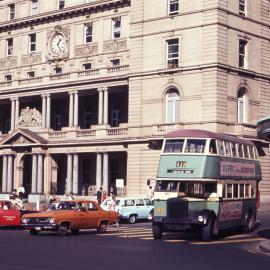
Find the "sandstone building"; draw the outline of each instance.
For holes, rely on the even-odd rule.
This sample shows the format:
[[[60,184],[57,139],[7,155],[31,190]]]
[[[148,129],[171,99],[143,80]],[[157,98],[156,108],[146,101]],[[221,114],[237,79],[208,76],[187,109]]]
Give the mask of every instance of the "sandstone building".
[[[3,195],[22,184],[29,195],[46,194],[52,191],[61,194],[71,192],[81,195],[93,195],[97,187],[101,186],[108,192],[115,188],[117,179],[124,179],[125,193],[129,195],[145,195],[147,189],[146,180],[155,178],[162,139],[167,132],[181,128],[197,128],[226,133],[249,138],[255,141],[259,149],[263,165],[263,180],[260,185],[262,196],[270,196],[269,144],[256,138],[256,124],[259,119],[270,114],[270,2],[265,0],[82,0],[1,0],[0,5],[0,191]]]

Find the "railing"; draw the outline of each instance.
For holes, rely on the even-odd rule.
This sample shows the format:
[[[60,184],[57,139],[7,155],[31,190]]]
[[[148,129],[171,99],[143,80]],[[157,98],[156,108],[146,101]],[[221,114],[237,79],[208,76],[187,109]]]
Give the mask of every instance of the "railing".
[[[18,81],[19,85],[24,84],[34,83],[38,83],[42,82],[43,78],[44,77],[31,77],[33,78],[21,79]]]
[[[99,69],[95,69],[91,70],[93,69],[89,70],[83,71],[78,72],[78,77],[87,76],[99,75]]]
[[[118,136],[120,135],[124,136],[122,135],[127,135],[128,133],[128,128],[110,128],[108,129],[107,130],[107,135],[110,136],[114,135],[118,135]]]
[[[77,131],[77,136],[80,137],[92,136],[96,136],[96,130],[86,129],[88,130],[83,130]]]
[[[50,75],[50,80],[56,80],[65,79],[69,79],[70,77],[70,73],[62,73],[64,74],[60,74]]]
[[[117,72],[125,71],[129,70],[129,65],[121,65],[123,66],[118,66],[108,67],[107,69],[108,73]]]
[[[9,134],[0,134],[0,141],[4,140],[8,135]]]
[[[65,131],[53,131],[55,132],[50,132],[49,135],[49,139],[61,139],[66,137],[67,136],[67,132]]]
[[[12,81],[7,81],[3,82],[0,82],[0,87],[7,87],[12,86]]]

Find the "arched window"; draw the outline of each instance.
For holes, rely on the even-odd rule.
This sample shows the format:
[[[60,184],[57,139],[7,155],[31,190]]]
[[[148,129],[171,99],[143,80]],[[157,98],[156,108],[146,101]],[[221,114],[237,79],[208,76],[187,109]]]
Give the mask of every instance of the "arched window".
[[[166,94],[166,118],[165,116],[166,123],[171,123],[178,122],[179,120],[179,105],[180,99],[178,91],[174,88],[172,88],[168,90]]]
[[[246,112],[247,94],[245,88],[241,88],[238,92],[237,97],[237,122],[240,123],[245,123],[247,119],[246,118]]]

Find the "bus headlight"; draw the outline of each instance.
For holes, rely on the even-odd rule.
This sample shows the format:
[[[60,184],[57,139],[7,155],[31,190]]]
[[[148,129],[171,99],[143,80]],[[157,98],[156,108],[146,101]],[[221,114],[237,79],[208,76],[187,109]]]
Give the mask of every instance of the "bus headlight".
[[[204,217],[202,216],[198,216],[198,218],[197,219],[199,223],[203,223],[204,221]]]

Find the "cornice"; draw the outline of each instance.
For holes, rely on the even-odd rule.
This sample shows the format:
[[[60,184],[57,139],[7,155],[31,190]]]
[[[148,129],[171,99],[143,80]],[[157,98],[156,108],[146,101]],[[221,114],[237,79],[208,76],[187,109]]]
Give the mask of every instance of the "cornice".
[[[57,10],[26,17],[4,22],[0,24],[0,33],[14,30],[22,28],[29,27],[46,23],[48,23],[79,16],[89,15],[92,13],[96,13],[108,10],[122,8],[130,5],[131,0],[104,0],[102,1],[94,2],[81,5],[78,5],[74,7],[69,7],[62,10]]]

